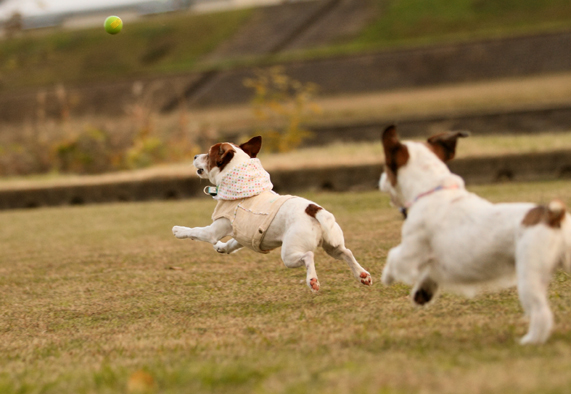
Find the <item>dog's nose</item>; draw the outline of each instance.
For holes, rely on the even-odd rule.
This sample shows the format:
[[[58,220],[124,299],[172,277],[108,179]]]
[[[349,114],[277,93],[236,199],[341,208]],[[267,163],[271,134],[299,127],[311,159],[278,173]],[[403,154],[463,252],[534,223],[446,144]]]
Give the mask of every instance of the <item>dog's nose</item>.
[[[198,155],[195,155],[194,158],[195,161],[198,157]]]

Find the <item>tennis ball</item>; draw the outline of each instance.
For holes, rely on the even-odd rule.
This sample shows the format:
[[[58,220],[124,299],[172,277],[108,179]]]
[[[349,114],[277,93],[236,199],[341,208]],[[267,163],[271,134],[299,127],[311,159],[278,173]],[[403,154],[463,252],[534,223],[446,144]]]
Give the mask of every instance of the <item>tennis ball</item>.
[[[106,32],[113,35],[117,34],[122,30],[123,24],[122,20],[119,17],[115,16],[110,16],[105,20],[104,25],[104,27]]]

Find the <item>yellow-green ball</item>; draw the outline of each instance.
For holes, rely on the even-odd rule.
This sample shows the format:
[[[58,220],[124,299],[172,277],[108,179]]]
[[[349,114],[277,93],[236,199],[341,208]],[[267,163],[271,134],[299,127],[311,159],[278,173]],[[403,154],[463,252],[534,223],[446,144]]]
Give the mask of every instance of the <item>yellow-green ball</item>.
[[[104,27],[106,32],[113,35],[117,34],[122,30],[123,24],[122,20],[119,17],[115,16],[110,16],[105,20],[104,25]]]

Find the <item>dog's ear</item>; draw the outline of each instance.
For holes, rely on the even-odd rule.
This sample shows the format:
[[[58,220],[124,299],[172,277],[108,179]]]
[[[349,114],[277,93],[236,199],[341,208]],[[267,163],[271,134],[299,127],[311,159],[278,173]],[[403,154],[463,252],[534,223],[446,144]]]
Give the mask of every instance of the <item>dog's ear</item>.
[[[392,185],[395,186],[397,182],[397,172],[399,168],[403,166],[408,162],[409,156],[408,148],[399,141],[395,125],[391,125],[385,129],[382,135],[382,140],[385,156],[385,171]]]
[[[443,162],[447,162],[453,159],[455,156],[456,147],[458,138],[464,138],[469,136],[471,134],[467,131],[459,131],[457,132],[447,132],[438,134],[431,137],[427,140],[429,146],[433,151]]]
[[[256,158],[261,148],[262,142],[262,137],[260,136],[255,136],[248,141],[240,145],[240,148],[245,152],[252,158]]]
[[[221,170],[228,164],[233,157],[235,152],[234,148],[231,144],[227,143],[219,143],[212,146],[209,153],[209,170],[215,167],[217,167]]]

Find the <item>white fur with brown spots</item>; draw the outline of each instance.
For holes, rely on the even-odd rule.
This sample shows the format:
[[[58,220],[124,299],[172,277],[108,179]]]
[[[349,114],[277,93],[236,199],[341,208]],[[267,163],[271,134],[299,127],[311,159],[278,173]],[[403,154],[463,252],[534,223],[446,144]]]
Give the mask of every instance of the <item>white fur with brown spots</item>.
[[[388,163],[380,181],[380,190],[390,193],[392,204],[408,209],[408,217],[402,226],[402,243],[389,251],[381,282],[388,285],[398,280],[412,286],[411,298],[416,304],[423,305],[431,301],[440,289],[452,289],[471,295],[483,287],[489,288],[517,284],[520,301],[530,320],[528,333],[520,340],[521,344],[537,344],[545,342],[550,335],[553,324],[553,316],[548,303],[547,287],[554,270],[559,266],[571,273],[571,217],[562,202],[556,200],[543,207],[527,203],[512,203],[494,204],[466,190],[462,178],[450,172],[444,161],[454,157],[457,137],[467,137],[467,133],[445,133],[432,137],[425,143],[399,141],[395,127],[391,125],[383,134],[383,143]]]
[[[271,250],[281,246],[281,256],[284,263],[289,268],[306,267],[306,284],[315,293],[320,287],[315,268],[314,251],[320,244],[330,256],[347,263],[355,278],[364,285],[370,286],[372,282],[371,275],[360,266],[350,250],[345,247],[343,232],[332,214],[311,201],[300,197],[292,197],[282,205],[267,230],[261,244],[262,250]],[[214,185],[220,185],[223,178],[234,168],[256,157],[261,147],[261,137],[255,137],[240,146],[230,143],[213,144],[208,153],[195,156],[194,163],[200,178],[207,179]],[[244,247],[233,238],[224,243],[219,241],[226,236],[232,236],[233,226],[227,218],[216,219],[210,226],[193,228],[178,226],[172,227],[173,234],[178,238],[186,238],[212,243],[216,252],[230,254]]]

